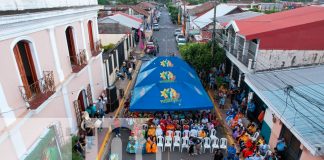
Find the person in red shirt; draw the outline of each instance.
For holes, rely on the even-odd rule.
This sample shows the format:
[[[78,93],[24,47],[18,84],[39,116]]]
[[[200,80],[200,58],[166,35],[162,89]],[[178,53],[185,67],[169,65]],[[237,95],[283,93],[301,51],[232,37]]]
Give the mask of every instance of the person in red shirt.
[[[250,148],[247,148],[243,149],[242,153],[244,158],[246,158],[253,155],[253,150]]]

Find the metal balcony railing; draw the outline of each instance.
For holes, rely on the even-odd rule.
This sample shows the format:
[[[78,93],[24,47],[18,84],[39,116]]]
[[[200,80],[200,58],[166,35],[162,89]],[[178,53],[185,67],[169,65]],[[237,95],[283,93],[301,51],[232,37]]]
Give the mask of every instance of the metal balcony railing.
[[[249,59],[253,60],[251,61],[254,62],[254,60],[255,56],[252,54],[248,52],[246,52],[243,56],[243,52],[238,52],[238,60],[247,67],[249,67],[249,61],[250,61]]]
[[[72,67],[72,71],[75,73],[79,72],[81,70],[87,65],[86,51],[87,50],[83,49],[79,52],[79,54],[75,56],[69,56],[71,63]]]
[[[29,85],[23,86],[19,86],[19,88],[21,95],[25,101],[26,102],[29,104],[30,109],[36,109],[54,93],[55,93],[55,84],[54,80],[53,71],[43,71],[43,77],[35,82]]]
[[[100,50],[101,46],[101,40],[97,40],[99,41],[96,41],[94,49],[91,50],[92,56],[96,56],[101,53],[101,48]]]

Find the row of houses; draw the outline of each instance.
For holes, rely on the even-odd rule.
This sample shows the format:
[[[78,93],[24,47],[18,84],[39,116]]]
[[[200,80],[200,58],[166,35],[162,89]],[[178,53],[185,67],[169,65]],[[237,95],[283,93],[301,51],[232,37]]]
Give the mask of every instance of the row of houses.
[[[254,114],[255,118],[263,111],[265,111],[265,117],[262,124],[261,133],[273,149],[276,145],[278,138],[284,137],[288,147],[286,151],[287,159],[314,159],[318,160],[323,159],[324,154],[323,150],[324,144],[320,137],[324,137],[323,100],[323,77],[322,77],[324,57],[324,48],[322,44],[324,41],[322,34],[324,21],[324,7],[320,6],[310,6],[297,9],[266,15],[260,15],[249,13],[245,13],[252,16],[245,17],[244,12],[234,15],[229,15],[218,19],[222,27],[217,32],[218,42],[226,51],[226,71],[241,89],[251,93],[256,104],[257,108]],[[244,16],[239,18],[237,15]]]
[[[69,0],[63,1],[35,0],[33,1],[7,1],[1,3],[0,12],[0,49],[1,53],[0,64],[0,117],[0,148],[2,156],[9,160],[18,159],[39,159],[35,157],[43,157],[50,156],[44,151],[47,147],[52,148],[64,146],[67,139],[72,135],[77,135],[81,127],[82,112],[91,104],[96,103],[99,96],[106,93],[106,89],[113,85],[116,80],[115,72],[130,55],[131,51],[137,46],[136,39],[137,32],[142,32],[146,23],[149,24],[154,12],[154,5],[144,2],[128,8],[127,13],[121,11],[109,13],[103,6],[98,6],[97,0]],[[112,43],[112,49],[106,52],[101,47]],[[105,14],[109,17],[103,18]]]

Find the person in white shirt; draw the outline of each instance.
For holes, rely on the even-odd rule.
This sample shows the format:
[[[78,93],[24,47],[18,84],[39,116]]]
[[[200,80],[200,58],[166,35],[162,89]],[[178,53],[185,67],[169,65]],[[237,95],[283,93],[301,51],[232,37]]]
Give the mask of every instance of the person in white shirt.
[[[204,117],[201,122],[204,124],[208,123],[208,118],[206,117]]]
[[[159,124],[156,129],[156,137],[161,136],[163,136],[163,132]]]
[[[190,130],[190,136],[195,137],[199,136],[198,135],[198,133],[197,129],[194,128]]]

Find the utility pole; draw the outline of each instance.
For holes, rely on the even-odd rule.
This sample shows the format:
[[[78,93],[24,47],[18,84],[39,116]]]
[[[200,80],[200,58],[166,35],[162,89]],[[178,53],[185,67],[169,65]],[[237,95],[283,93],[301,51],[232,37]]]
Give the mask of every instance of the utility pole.
[[[216,14],[217,0],[215,0],[214,3],[214,13],[213,22],[213,26],[212,41],[212,53],[211,51],[212,56],[215,56],[216,48]]]
[[[183,22],[183,31],[185,37],[186,35],[186,20],[187,16],[186,11],[186,1],[182,1],[184,2],[184,8],[183,19],[184,17]]]

